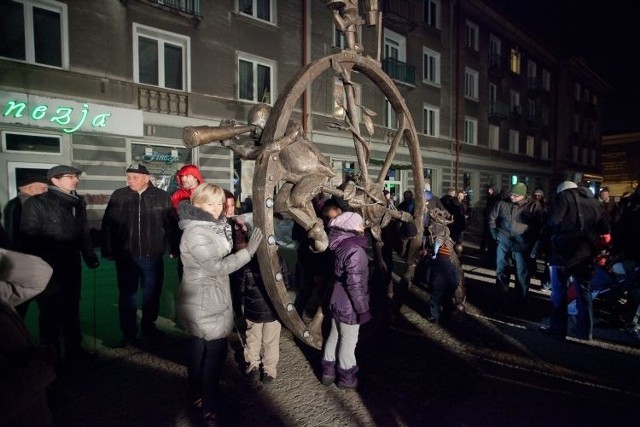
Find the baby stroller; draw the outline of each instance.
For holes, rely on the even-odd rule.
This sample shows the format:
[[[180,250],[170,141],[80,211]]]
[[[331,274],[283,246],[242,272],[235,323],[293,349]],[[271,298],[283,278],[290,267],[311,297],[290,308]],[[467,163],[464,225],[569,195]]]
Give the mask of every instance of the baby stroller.
[[[590,283],[594,307],[594,311],[600,317],[608,317],[613,322],[620,321],[624,301],[635,304],[633,318],[625,323],[625,329],[632,334],[640,339],[640,298],[640,264],[634,261],[611,258],[608,250],[602,250],[596,259],[596,266]],[[577,315],[575,296],[576,298],[575,288],[571,285],[571,278],[568,290],[569,301],[568,310],[569,315]]]

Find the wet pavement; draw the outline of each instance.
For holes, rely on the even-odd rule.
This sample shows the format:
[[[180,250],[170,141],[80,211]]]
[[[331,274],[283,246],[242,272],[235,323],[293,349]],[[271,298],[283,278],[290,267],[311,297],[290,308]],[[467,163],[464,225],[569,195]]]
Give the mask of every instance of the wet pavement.
[[[541,290],[538,282],[534,281],[526,310],[517,314],[504,314],[492,311],[494,271],[485,267],[477,256],[472,236],[463,259],[468,290],[467,313],[457,315],[446,328],[429,323],[424,317],[428,294],[418,287],[412,287],[392,327],[388,327],[378,319],[362,327],[357,352],[360,369],[358,390],[342,390],[333,385],[325,388],[319,381],[320,352],[296,341],[285,328],[282,333],[278,379],[269,386],[247,382],[242,373],[242,342],[237,334],[232,334],[221,386],[224,404],[218,419],[218,425],[229,426],[485,426],[508,425],[528,426],[579,425],[583,426],[634,425],[640,417],[640,342],[614,323],[602,322],[596,327],[593,342],[582,341],[570,337],[564,342],[542,334],[537,330],[549,312],[549,293]],[[100,341],[95,344],[96,360],[61,373],[62,392],[54,412],[58,426],[197,426],[200,420],[186,402],[186,336],[166,317],[158,323],[167,336],[151,341],[141,341],[138,347],[117,348],[113,343]]]

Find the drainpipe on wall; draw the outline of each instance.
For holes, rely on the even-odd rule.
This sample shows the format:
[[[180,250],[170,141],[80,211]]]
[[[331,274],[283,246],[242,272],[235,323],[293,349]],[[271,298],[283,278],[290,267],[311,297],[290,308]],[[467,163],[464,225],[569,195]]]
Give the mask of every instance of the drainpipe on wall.
[[[453,20],[455,20],[454,27],[455,28],[454,35],[455,62],[454,67],[455,71],[454,76],[454,101],[455,105],[454,110],[454,132],[455,154],[455,174],[453,186],[458,189],[460,162],[460,150],[461,148],[459,130],[459,118],[460,110],[459,106],[460,102],[459,94],[460,90],[460,38],[460,25],[459,6],[457,1],[452,1],[451,15]]]

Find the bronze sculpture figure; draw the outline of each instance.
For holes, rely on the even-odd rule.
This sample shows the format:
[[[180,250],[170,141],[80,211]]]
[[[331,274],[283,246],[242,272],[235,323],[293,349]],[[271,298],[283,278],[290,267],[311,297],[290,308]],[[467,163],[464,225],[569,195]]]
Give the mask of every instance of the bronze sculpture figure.
[[[421,152],[413,120],[401,94],[391,79],[381,68],[379,61],[363,55],[364,48],[357,38],[358,27],[366,22],[358,15],[358,0],[321,0],[333,11],[336,27],[345,34],[346,46],[343,52],[318,59],[301,69],[282,91],[273,107],[259,104],[251,109],[248,126],[236,126],[233,122],[221,123],[220,128],[188,127],[183,130],[183,142],[188,148],[214,141],[220,141],[242,158],[255,160],[253,195],[255,225],[263,230],[266,236],[257,253],[267,292],[281,320],[293,334],[307,344],[320,349],[323,341],[320,329],[322,314],[320,310],[309,324],[304,323],[295,309],[284,286],[277,256],[277,248],[274,232],[274,213],[286,213],[306,229],[316,251],[322,251],[326,246],[326,234],[310,203],[311,199],[321,191],[343,197],[352,208],[360,213],[376,239],[380,239],[380,230],[393,218],[414,222],[419,234],[410,242],[407,257],[409,261],[403,280],[411,281],[423,230],[424,196],[422,190],[424,183]],[[345,96],[335,100],[345,109],[344,123],[332,123],[332,127],[351,133],[359,172],[343,191],[330,187],[329,182],[334,173],[323,154],[304,134],[300,125],[290,120],[292,111],[309,84],[326,72],[332,72],[342,82]],[[355,90],[351,75],[355,71],[373,83],[387,99],[399,122],[386,156],[375,179],[370,178],[369,167],[371,153],[370,138],[375,132],[373,118],[376,113],[356,103]],[[405,142],[412,160],[413,180],[416,196],[416,207],[413,217],[409,214],[387,209],[383,191],[385,178],[391,167],[401,142]],[[376,0],[366,0],[367,23],[378,23],[380,18]],[[237,141],[232,138],[249,133],[249,141]],[[366,129],[368,137],[361,132],[361,124]]]

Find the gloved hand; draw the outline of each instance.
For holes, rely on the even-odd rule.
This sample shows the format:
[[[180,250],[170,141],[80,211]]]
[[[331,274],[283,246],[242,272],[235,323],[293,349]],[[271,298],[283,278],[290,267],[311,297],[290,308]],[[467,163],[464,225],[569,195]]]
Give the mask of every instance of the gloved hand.
[[[247,244],[246,248],[250,255],[251,256],[253,256],[257,250],[258,247],[263,238],[263,232],[258,228],[253,228],[251,236]]]

